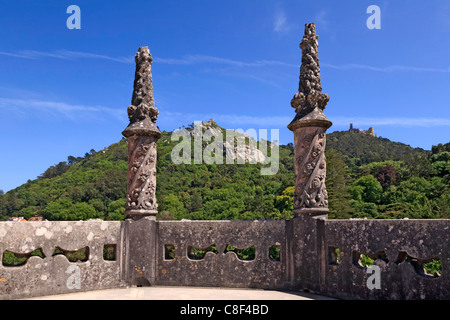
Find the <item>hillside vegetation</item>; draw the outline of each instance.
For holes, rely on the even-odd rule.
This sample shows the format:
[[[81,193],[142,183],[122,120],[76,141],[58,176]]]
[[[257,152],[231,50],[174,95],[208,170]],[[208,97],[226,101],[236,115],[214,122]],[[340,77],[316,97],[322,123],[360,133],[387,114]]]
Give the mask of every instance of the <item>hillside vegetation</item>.
[[[412,148],[404,144],[361,134],[345,132],[335,132],[327,135],[327,187],[329,195],[330,219],[357,217],[380,218],[450,218],[450,143],[433,146],[431,152]],[[158,143],[157,179],[158,219],[288,219],[292,217],[292,205],[294,177],[293,165],[294,161],[292,144],[279,146],[280,160],[278,173],[270,176],[260,174],[261,164],[200,164],[174,164],[171,159],[172,148],[179,142],[171,140],[171,132],[164,132]],[[22,216],[28,219],[37,214],[51,220],[80,220],[100,218],[107,220],[124,220],[127,166],[127,142],[123,139],[101,151],[92,150],[83,157],[68,156],[67,160],[50,167],[35,180],[30,180],[23,185],[0,196],[0,219],[5,220],[11,216]]]

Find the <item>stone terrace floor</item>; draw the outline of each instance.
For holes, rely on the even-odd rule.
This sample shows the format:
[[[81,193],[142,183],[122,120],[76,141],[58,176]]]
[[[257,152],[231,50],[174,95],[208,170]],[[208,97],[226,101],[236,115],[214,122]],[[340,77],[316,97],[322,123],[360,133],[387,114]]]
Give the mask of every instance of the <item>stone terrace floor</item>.
[[[177,287],[152,286],[148,287],[134,287],[91,291],[57,295],[43,296],[30,298],[27,300],[333,300],[333,298],[300,292],[251,289],[213,288],[195,287]]]

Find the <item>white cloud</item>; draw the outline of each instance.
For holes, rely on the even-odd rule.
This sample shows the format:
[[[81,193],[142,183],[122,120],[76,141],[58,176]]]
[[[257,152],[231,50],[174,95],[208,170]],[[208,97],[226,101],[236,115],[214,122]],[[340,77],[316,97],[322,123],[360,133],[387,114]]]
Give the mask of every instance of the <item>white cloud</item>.
[[[74,121],[83,120],[89,120],[101,118],[108,118],[121,121],[126,121],[126,111],[122,108],[115,109],[102,106],[73,104],[64,102],[40,100],[36,99],[20,99],[0,98],[0,111],[5,111],[24,116],[31,114],[41,117],[67,118]],[[274,127],[285,128],[290,122],[294,115],[290,116],[279,116],[275,115],[259,116],[231,114],[226,114],[213,112],[207,113],[188,113],[174,112],[166,110],[160,110],[160,115],[158,122],[162,124],[171,122],[171,119],[177,119],[182,118],[184,124],[191,123],[195,121],[204,121],[213,117],[220,124],[245,127],[248,126],[274,128]],[[450,127],[450,119],[442,118],[429,118],[421,117],[417,118],[397,117],[385,117],[383,118],[371,117],[328,116],[335,126],[348,126],[351,122],[356,126],[385,126],[408,127],[435,127],[439,126]]]
[[[186,55],[181,58],[168,58],[154,57],[154,61],[158,63],[172,65],[218,64],[236,67],[248,67],[252,68],[269,67],[299,67],[299,65],[276,60],[265,60],[245,61],[213,56],[197,54],[198,55]],[[129,64],[134,64],[134,57],[114,57],[106,55],[61,49],[51,52],[38,51],[34,50],[24,50],[13,52],[0,51],[0,55],[26,59],[35,59],[50,58],[68,60],[91,59],[97,59]],[[421,67],[394,65],[384,67],[380,67],[362,64],[351,64],[338,65],[322,62],[321,65],[322,67],[345,71],[350,70],[367,70],[379,72],[439,72],[446,73],[450,72],[450,67],[437,68],[429,67]],[[284,12],[276,21],[277,28],[285,28],[285,21]]]
[[[113,57],[105,55],[96,54],[84,52],[65,50],[59,50],[58,53],[63,56],[69,58],[77,59],[78,58],[85,58],[100,59],[113,61],[123,63],[133,63],[135,62],[134,57]]]
[[[444,30],[449,31],[450,29],[450,18],[449,20],[450,12],[450,3],[442,1],[443,2],[439,2],[439,4],[436,8],[436,20],[439,26]]]
[[[329,25],[328,12],[325,10],[321,10],[314,18],[314,22],[315,22],[317,26],[319,26],[324,29],[328,30]]]
[[[276,32],[286,32],[290,30],[290,26],[287,22],[287,19],[284,11],[283,10],[278,8],[275,12],[273,24],[273,31]]]
[[[368,65],[358,64],[354,64],[336,65],[325,63],[321,63],[321,67],[326,67],[339,70],[355,70],[359,69],[366,70],[381,72],[393,72],[397,71],[416,72],[443,72],[445,73],[450,72],[450,67],[444,68],[419,67],[407,66],[395,65],[384,67],[377,67]]]
[[[284,62],[273,60],[257,60],[248,62],[220,57],[205,55],[186,55],[181,58],[168,58],[154,57],[154,61],[159,63],[173,65],[215,64],[221,64],[238,67],[255,67],[278,66],[298,67],[295,65]],[[51,52],[38,51],[34,50],[24,50],[13,52],[8,52],[0,51],[0,55],[8,56],[27,59],[34,59],[51,58],[68,60],[89,59],[97,59],[106,60],[123,63],[134,63],[134,57],[114,57],[105,55],[86,52],[74,51],[62,49]]]
[[[427,127],[446,126],[450,126],[450,119],[440,118],[417,118],[395,117],[378,118],[374,117],[353,117],[337,116],[328,118],[337,126],[347,126],[351,123],[357,126],[386,126],[409,127]]]
[[[274,60],[259,60],[248,62],[219,57],[204,55],[187,55],[182,58],[178,59],[168,58],[159,58],[157,57],[153,60],[156,62],[165,64],[182,65],[190,65],[208,63],[221,64],[238,67],[257,67],[278,66],[293,67],[297,67],[297,65],[291,64],[285,62]]]
[[[205,121],[208,119],[214,119],[219,125],[224,124],[231,124],[235,126],[246,126],[250,125],[260,127],[285,127],[289,124],[293,117],[281,116],[253,116],[232,114],[210,113],[204,113],[200,114],[192,113],[186,113],[174,112],[162,110],[161,112],[161,116],[167,119],[176,118],[182,117],[186,123],[190,122],[199,121]]]
[[[99,59],[113,61],[123,63],[134,63],[134,58],[130,57],[112,57],[110,56],[91,53],[75,51],[67,50],[57,50],[52,52],[48,52],[32,50],[22,50],[15,52],[8,52],[0,51],[0,55],[8,56],[27,59],[32,59],[53,58],[67,60],[90,59]]]
[[[182,117],[186,123],[191,123],[195,121],[205,121],[212,118],[219,124],[238,126],[273,127],[285,128],[292,120],[294,116],[255,116],[231,114],[211,113],[186,113],[174,112],[162,110],[160,120],[163,121]],[[383,118],[369,117],[355,117],[337,116],[335,117],[327,117],[332,121],[334,126],[343,126],[348,127],[351,122],[356,126],[385,126],[408,127],[425,127],[450,126],[450,119],[440,118],[421,118],[387,117]]]
[[[175,65],[185,65],[208,64],[217,64],[235,67],[248,67],[255,68],[272,66],[289,67],[298,67],[297,65],[275,60],[257,60],[249,62],[220,57],[199,54],[197,55],[186,55],[181,58],[169,58],[153,57],[155,62],[162,64]],[[52,52],[47,52],[32,50],[23,50],[15,52],[8,52],[0,51],[0,55],[9,56],[19,58],[35,60],[45,58],[51,58],[68,60],[91,59],[98,59],[130,64],[134,63],[134,57],[113,57],[105,55],[77,51],[63,50],[65,49]]]
[[[241,78],[247,78],[261,82],[270,86],[279,87],[283,80],[289,78],[279,67],[298,68],[297,65],[275,60],[266,60],[244,61],[205,55],[187,55],[179,59],[167,58],[155,58],[154,61],[159,64],[178,65],[202,65],[207,66],[200,71],[204,72],[213,72],[211,73]],[[241,70],[246,67],[245,71]]]
[[[72,104],[61,102],[49,101],[33,99],[20,99],[0,98],[0,110],[3,110],[23,116],[31,113],[40,116],[44,116],[58,118],[62,117],[74,120],[98,119],[100,117],[105,118],[110,117],[119,120],[126,119],[126,112],[122,109],[116,109],[99,106],[91,106]]]

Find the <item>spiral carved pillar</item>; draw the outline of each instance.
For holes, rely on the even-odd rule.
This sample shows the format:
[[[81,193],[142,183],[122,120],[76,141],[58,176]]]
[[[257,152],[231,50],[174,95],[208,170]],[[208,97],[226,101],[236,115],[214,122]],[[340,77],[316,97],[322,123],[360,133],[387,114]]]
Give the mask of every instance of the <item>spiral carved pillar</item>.
[[[125,212],[127,216],[146,215],[157,215],[156,188],[156,144],[157,138],[154,136],[145,136],[133,135],[128,138],[128,151],[129,165],[127,177],[128,183],[128,192]]]
[[[294,134],[294,145],[295,161],[294,165],[295,175],[294,214],[309,213],[328,214],[328,196],[325,185],[326,171],[325,149],[326,145],[326,131],[332,124],[322,112],[329,100],[329,96],[322,93],[318,52],[318,37],[315,32],[315,23],[305,24],[305,34],[300,45],[302,52],[302,63],[300,70],[299,92],[295,94],[290,104],[296,111],[296,115],[288,127]]]
[[[155,123],[158,115],[158,111],[154,105],[152,81],[151,68],[152,58],[147,47],[140,47],[135,57],[136,67],[132,104],[128,108],[128,115],[131,122],[122,134],[128,139],[128,164],[126,209],[125,214],[130,218],[146,216],[155,217],[157,213],[156,188],[156,165],[157,155],[156,142],[162,136]]]
[[[325,146],[326,148],[326,128],[314,126],[296,128],[294,132],[294,150],[295,156],[294,160],[295,180],[294,203],[294,213],[300,213],[305,212],[310,213],[314,212],[321,213],[319,212],[328,213],[328,196],[325,185],[326,171]]]

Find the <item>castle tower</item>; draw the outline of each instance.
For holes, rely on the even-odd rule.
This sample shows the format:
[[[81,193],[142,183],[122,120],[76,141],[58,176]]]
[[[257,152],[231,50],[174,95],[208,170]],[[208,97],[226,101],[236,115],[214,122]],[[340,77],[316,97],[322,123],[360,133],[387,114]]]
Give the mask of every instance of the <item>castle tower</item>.
[[[300,47],[302,51],[302,63],[300,68],[299,89],[291,101],[291,106],[296,110],[296,115],[288,127],[294,134],[294,143],[295,161],[294,165],[295,175],[294,214],[309,213],[328,213],[328,197],[325,184],[326,170],[325,148],[326,144],[326,131],[333,123],[324,115],[323,111],[329,100],[329,96],[322,93],[318,52],[318,37],[315,31],[315,23],[305,24],[305,32]]]
[[[155,123],[158,115],[158,111],[154,104],[152,80],[151,70],[152,58],[148,47],[140,47],[135,57],[136,67],[132,103],[128,108],[128,115],[130,122],[128,126],[122,133],[128,140],[128,153],[127,196],[126,209],[125,213],[127,217],[150,216],[154,218],[157,213],[156,190],[156,158],[157,156],[156,145],[157,140],[162,136]]]

